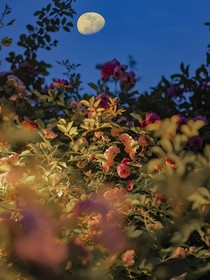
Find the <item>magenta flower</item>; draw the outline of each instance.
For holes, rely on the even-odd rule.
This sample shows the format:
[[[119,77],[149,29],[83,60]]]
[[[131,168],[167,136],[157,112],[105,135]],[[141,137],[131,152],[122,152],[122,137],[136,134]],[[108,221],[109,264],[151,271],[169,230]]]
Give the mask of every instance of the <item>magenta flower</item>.
[[[147,124],[146,118],[145,120],[143,120],[140,124],[142,128],[144,128],[148,125]]]
[[[140,124],[142,128],[143,126],[143,128],[147,126],[148,124],[155,123],[155,121],[160,120],[160,116],[155,113],[151,113],[147,115],[145,120],[143,120]]]
[[[131,162],[131,159],[129,158],[124,158],[121,162],[121,163],[126,164],[129,162]]]
[[[105,64],[103,66],[101,70],[101,75],[102,79],[107,80],[111,77],[114,73],[115,68],[119,68],[120,66],[120,62],[116,59],[111,60],[113,61],[108,62]]]
[[[153,123],[157,120],[160,120],[160,116],[155,113],[151,113],[146,116],[146,120],[147,124]]]
[[[203,143],[203,140],[201,136],[199,134],[198,136],[194,136],[189,139],[189,145],[195,150],[196,150],[202,147]]]
[[[104,65],[101,71],[101,75],[102,79],[106,80],[110,78],[113,74],[114,72],[114,68],[113,64],[109,63],[108,63]]]

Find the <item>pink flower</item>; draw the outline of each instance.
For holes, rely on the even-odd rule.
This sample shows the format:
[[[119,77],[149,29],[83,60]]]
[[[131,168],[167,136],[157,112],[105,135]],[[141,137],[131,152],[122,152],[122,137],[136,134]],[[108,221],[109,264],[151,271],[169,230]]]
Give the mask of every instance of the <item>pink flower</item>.
[[[119,177],[123,178],[127,178],[130,174],[130,168],[127,164],[123,163],[120,163],[117,167],[117,172],[119,176]]]
[[[156,202],[160,204],[165,204],[167,202],[167,198],[165,194],[163,193],[156,193],[155,196],[155,200],[154,198],[155,202]]]
[[[129,180],[126,182],[127,188],[127,190],[130,191],[133,189],[133,184],[131,180]]]
[[[149,140],[144,136],[140,136],[138,139],[138,144],[143,147],[145,147],[149,145]]]
[[[172,258],[176,258],[185,259],[187,257],[188,253],[183,247],[177,247],[175,251],[173,252],[172,257]]]
[[[45,135],[46,138],[49,139],[53,139],[57,137],[58,135],[53,132],[52,130],[48,129],[44,129],[43,131]]]
[[[121,258],[123,262],[125,267],[128,267],[133,265],[135,261],[134,262],[135,252],[134,250],[127,250],[121,257]]]

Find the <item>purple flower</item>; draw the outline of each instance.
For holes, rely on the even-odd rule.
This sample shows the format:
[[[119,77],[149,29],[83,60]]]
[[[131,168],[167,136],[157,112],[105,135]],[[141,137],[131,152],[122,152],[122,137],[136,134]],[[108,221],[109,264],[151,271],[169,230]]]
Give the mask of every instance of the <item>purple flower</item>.
[[[201,136],[199,134],[198,136],[194,136],[189,139],[189,145],[195,150],[196,150],[202,147],[203,143],[203,140]]]
[[[187,118],[181,114],[178,114],[179,118],[177,125],[177,131],[180,131],[181,130],[181,126],[184,124],[187,124],[188,120],[188,118]]]
[[[112,64],[114,68],[118,66],[120,66],[120,62],[116,59],[114,59],[110,62],[111,66]]]
[[[207,126],[208,122],[207,119],[205,117],[198,115],[200,116],[195,116],[197,117],[193,118],[194,121],[201,120],[205,122]]]
[[[128,72],[130,73],[126,72],[122,72],[122,74],[120,80],[123,85],[131,87],[135,85],[136,81],[135,77],[135,73],[132,71]]]
[[[173,87],[171,87],[167,89],[168,98],[169,97],[171,97],[175,95],[175,91]]]
[[[116,66],[114,70],[113,77],[116,81],[117,80],[121,79],[122,75],[123,75],[123,71],[122,71],[120,66]]]
[[[105,109],[109,108],[110,104],[109,96],[107,94],[103,93],[101,94],[99,94],[97,98],[98,100],[99,98],[100,102],[98,106],[100,108],[105,108]]]

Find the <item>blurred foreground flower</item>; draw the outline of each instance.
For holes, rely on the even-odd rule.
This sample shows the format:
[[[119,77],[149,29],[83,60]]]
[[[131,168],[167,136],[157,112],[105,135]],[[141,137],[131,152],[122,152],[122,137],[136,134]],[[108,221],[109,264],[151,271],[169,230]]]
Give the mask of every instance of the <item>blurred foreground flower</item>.
[[[196,150],[202,147],[203,143],[203,140],[201,136],[199,134],[198,136],[194,136],[189,139],[189,145],[195,150]]]
[[[75,210],[77,216],[85,215],[83,226],[87,225],[88,231],[87,236],[91,239],[96,243],[100,244],[102,247],[107,249],[110,254],[115,254],[121,252],[127,248],[128,242],[126,234],[123,232],[121,227],[124,220],[123,212],[124,214],[130,208],[125,204],[124,199],[126,192],[117,188],[100,191],[99,193],[91,195],[90,199],[77,203]]]
[[[54,269],[68,258],[68,250],[67,246],[60,241],[58,237],[58,224],[55,219],[48,216],[45,209],[40,206],[31,202],[23,207],[21,211],[22,219],[18,222],[6,221],[5,224],[8,224],[11,232],[11,242],[13,255],[17,257],[21,261],[24,263],[35,263],[44,267],[48,267]]]

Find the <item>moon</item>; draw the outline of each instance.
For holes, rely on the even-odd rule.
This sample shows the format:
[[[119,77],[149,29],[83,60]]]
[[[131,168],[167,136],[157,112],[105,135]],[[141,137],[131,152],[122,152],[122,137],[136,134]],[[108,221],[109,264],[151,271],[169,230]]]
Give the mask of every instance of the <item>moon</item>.
[[[105,20],[100,14],[93,12],[88,12],[83,14],[79,17],[79,18],[77,22],[77,28],[80,33],[84,35],[88,35],[93,34],[98,32],[103,28],[105,24]]]

